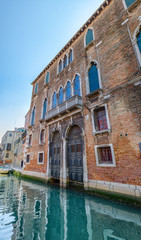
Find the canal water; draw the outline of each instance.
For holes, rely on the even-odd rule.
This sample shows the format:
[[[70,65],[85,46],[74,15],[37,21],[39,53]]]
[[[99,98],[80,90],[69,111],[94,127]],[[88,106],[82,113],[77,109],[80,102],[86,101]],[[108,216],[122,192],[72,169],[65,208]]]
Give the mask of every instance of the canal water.
[[[29,240],[102,240],[141,240],[141,209],[130,207],[92,196],[88,196],[83,193],[71,190],[61,189],[58,187],[50,186],[32,181],[23,180],[14,176],[1,176],[0,177],[0,240],[18,240],[22,239]]]

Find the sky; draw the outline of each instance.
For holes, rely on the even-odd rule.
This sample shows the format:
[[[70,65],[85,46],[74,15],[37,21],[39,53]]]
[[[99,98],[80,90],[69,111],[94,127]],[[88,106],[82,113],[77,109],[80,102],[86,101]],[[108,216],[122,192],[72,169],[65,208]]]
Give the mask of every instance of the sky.
[[[24,126],[25,116],[30,107],[32,88],[31,83],[56,55],[97,9],[101,5],[104,0],[73,0],[69,1],[63,0],[0,0],[0,140],[7,130],[14,130],[15,127],[19,128]]]

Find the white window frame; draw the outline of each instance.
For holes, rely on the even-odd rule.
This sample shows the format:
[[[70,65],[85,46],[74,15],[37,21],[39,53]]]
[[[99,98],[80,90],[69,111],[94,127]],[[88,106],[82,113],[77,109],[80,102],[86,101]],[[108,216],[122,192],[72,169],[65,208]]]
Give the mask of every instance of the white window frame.
[[[45,75],[44,84],[44,85],[48,84],[50,81],[50,72],[48,70]],[[48,83],[46,83],[46,77],[48,72],[49,74],[49,79]]]
[[[95,36],[93,27],[88,27],[84,37],[84,47],[86,48],[92,41],[87,45],[86,44],[86,39],[87,33],[89,29],[92,30],[93,37],[93,41],[95,41]]]
[[[107,132],[110,132],[110,128],[111,130],[110,125],[110,124],[108,112],[107,104],[105,104],[98,106],[98,107],[91,110],[91,114],[93,126],[93,132],[94,136],[96,134]],[[107,124],[108,128],[103,130],[99,130],[97,131],[95,126],[96,124],[95,123],[95,119],[94,114],[95,110],[97,110],[103,107],[104,107],[105,107],[106,116],[107,122]]]
[[[140,19],[140,23],[135,30],[134,33],[133,37],[133,41],[135,48],[136,53],[139,65],[140,68],[141,66],[141,55],[137,42],[137,34],[139,33],[141,26],[141,18],[138,19]]]
[[[130,6],[131,6],[136,2],[132,3],[129,7],[127,7],[126,1],[124,0],[122,0],[125,10],[128,10],[126,9],[130,8]]]
[[[39,139],[39,145],[44,145],[45,144],[45,128],[43,128],[40,130]],[[41,131],[44,130],[44,141],[42,143],[41,140]]]
[[[64,59],[60,58],[57,65],[57,75],[62,72],[63,68],[63,60]],[[62,63],[62,68],[60,72],[59,71],[59,64],[61,59]]]
[[[28,147],[32,147],[33,136],[32,132],[31,134],[28,135]],[[31,135],[32,136],[31,139],[31,144],[29,146],[29,136]]]
[[[38,82],[36,82],[35,85],[34,90],[34,94],[37,94],[38,92]],[[36,90],[36,84],[37,86],[37,92],[35,92]]]
[[[38,151],[38,155],[37,164],[44,164],[44,151],[40,151],[39,153]],[[42,153],[43,153],[43,162],[40,163],[39,160],[39,154]]]
[[[102,145],[98,145],[94,146],[95,150],[96,165],[96,166],[103,167],[116,167],[115,155],[114,154],[113,144],[104,144]],[[110,147],[111,149],[112,158],[113,162],[112,164],[104,164],[106,163],[102,164],[104,163],[100,164],[99,162],[98,155],[98,148],[102,148],[103,147]]]
[[[26,156],[26,164],[30,164],[30,153],[27,153]],[[27,155],[29,155],[29,162],[27,162]]]
[[[77,74],[79,76],[80,86],[80,95],[82,98],[82,88],[81,75],[80,74],[76,72],[72,80],[72,96],[74,96],[74,81]]]

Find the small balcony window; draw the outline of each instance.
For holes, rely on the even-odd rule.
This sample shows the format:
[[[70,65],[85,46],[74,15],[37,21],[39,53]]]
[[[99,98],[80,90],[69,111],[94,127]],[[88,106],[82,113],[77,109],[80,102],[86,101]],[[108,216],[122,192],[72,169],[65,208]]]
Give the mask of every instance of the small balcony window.
[[[74,80],[74,95],[79,95],[80,97],[80,80],[78,75],[77,74]]]
[[[59,91],[59,104],[63,103],[63,88],[61,87]]]
[[[68,80],[68,82],[66,86],[66,100],[70,99],[71,97],[71,84]]]
[[[57,105],[57,96],[56,92],[54,92],[52,102],[52,108],[55,108]]]

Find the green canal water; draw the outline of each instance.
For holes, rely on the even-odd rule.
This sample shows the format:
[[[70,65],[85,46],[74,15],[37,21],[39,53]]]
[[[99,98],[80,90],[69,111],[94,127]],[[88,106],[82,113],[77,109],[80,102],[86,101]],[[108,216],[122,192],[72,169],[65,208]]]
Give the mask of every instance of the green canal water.
[[[12,176],[0,176],[0,240],[18,240],[22,239],[29,240],[87,240],[141,240],[141,209],[115,203],[104,199],[86,195],[83,193],[67,189],[61,189],[58,187],[50,186],[32,181],[24,180],[11,175]]]

